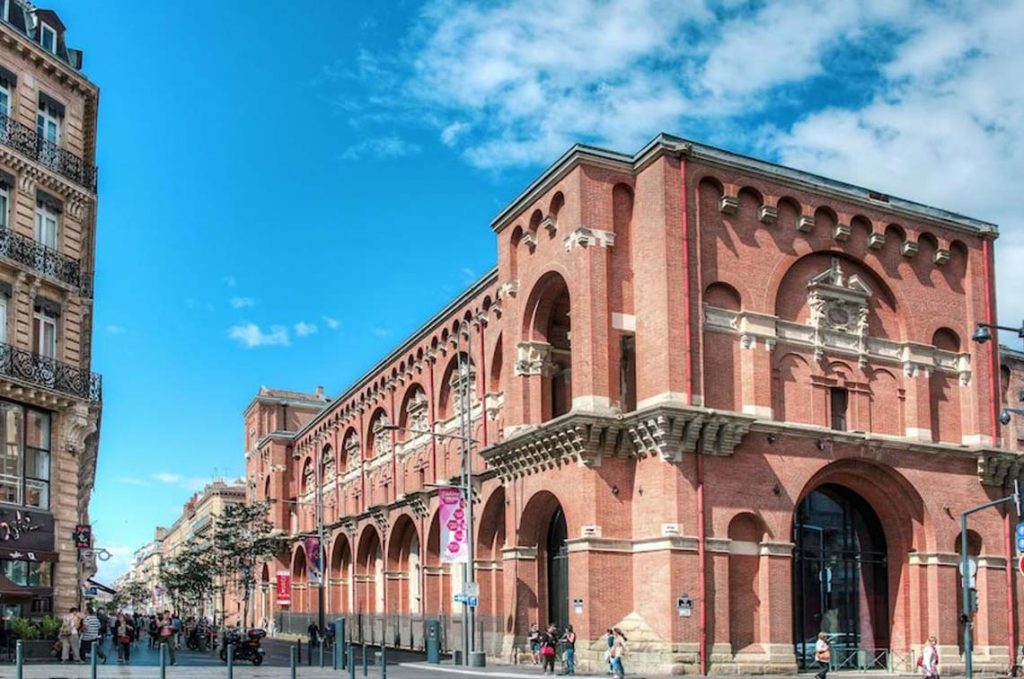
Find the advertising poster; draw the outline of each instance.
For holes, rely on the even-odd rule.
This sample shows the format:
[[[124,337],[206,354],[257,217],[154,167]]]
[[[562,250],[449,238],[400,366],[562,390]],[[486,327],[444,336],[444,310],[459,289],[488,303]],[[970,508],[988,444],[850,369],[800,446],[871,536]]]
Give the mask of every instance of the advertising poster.
[[[291,605],[291,574],[286,571],[281,571],[276,574],[276,601],[278,605]]]
[[[308,583],[311,585],[317,585],[321,584],[323,571],[321,560],[321,554],[320,543],[318,537],[305,537],[303,541],[306,559]]]
[[[464,503],[460,489],[455,487],[444,487],[439,489],[441,540],[442,551],[440,560],[444,563],[468,563],[468,543],[467,526]]]

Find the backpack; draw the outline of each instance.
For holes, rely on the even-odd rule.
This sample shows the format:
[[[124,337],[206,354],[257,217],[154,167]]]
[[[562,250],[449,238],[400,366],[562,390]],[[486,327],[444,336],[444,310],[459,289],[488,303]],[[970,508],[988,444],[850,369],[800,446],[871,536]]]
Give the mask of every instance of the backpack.
[[[923,667],[923,654],[918,656],[916,661],[916,665],[919,669]]]

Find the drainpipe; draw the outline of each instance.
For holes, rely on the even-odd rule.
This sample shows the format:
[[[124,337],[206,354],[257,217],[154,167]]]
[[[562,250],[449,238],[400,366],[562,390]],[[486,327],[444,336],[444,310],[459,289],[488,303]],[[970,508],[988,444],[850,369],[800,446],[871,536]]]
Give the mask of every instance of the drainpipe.
[[[487,414],[486,401],[487,395],[486,350],[484,330],[486,325],[486,320],[481,318],[478,324],[480,353],[479,387],[481,407],[482,438],[481,443],[481,449],[488,448],[488,437]]]
[[[705,523],[705,514],[702,442],[699,442],[695,451],[696,465],[697,554],[698,562],[698,615],[699,619],[698,644],[700,675],[707,676],[707,629]],[[682,235],[683,309],[684,344],[688,349],[686,360],[684,364],[684,383],[689,405],[692,406],[694,401],[692,367],[692,351],[693,343],[691,323],[690,256],[686,168],[686,150],[682,149],[680,154],[681,225]]]

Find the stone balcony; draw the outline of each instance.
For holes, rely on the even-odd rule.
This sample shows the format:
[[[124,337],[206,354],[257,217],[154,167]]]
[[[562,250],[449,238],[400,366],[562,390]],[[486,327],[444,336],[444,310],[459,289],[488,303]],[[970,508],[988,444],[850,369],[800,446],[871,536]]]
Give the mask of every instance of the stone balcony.
[[[59,146],[40,137],[35,129],[17,121],[6,114],[0,114],[0,143],[17,151],[50,170],[85,188],[92,193],[96,193],[98,172],[97,167]]]
[[[19,349],[7,344],[0,344],[0,377],[6,377],[31,385],[89,401],[98,402],[102,400],[102,376],[79,367],[37,354]]]
[[[0,256],[3,256],[68,285],[78,289],[83,297],[92,298],[92,284],[91,277],[84,273],[79,260],[67,256],[28,237],[5,228],[0,228]]]

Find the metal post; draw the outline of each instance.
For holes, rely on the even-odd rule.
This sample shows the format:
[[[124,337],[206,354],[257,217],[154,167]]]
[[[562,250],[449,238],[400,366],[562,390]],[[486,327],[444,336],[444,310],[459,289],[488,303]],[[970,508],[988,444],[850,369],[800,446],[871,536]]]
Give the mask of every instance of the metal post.
[[[234,651],[234,644],[228,646],[227,651],[227,673],[228,679],[232,679],[233,675]]]
[[[298,655],[298,663],[301,664],[301,659],[302,655],[301,652],[302,646],[302,642],[301,638],[296,640],[297,651]]]
[[[159,664],[160,670],[159,674],[161,679],[166,679],[166,652],[167,644],[163,643],[160,643],[159,648]]]
[[[460,353],[461,398],[463,405],[460,421],[463,464],[463,495],[466,501],[466,509],[468,540],[468,559],[465,582],[475,586],[475,529],[473,496],[471,392],[472,388],[469,361],[464,359]],[[463,603],[464,622],[464,665],[471,666],[471,660],[476,654],[475,608],[469,605],[468,601]],[[471,339],[468,325],[464,325],[467,341],[466,357],[470,356],[471,346]]]
[[[972,627],[970,605],[970,580],[967,523],[968,511],[961,514],[961,571],[964,632],[964,641],[965,675],[966,679],[972,679],[973,675],[972,648]]]
[[[96,640],[91,640],[89,645],[90,655],[90,675],[91,679],[96,679],[98,648],[98,639]]]
[[[386,658],[386,647],[382,644],[380,652],[381,678],[382,679],[387,679]]]
[[[297,669],[297,650],[294,646],[290,648],[290,673],[291,679],[296,679]]]
[[[335,669],[344,669],[347,665],[346,644],[345,646],[346,632],[346,622],[345,618],[337,618],[335,625],[335,642],[336,656]]]
[[[362,645],[362,663],[363,675],[365,678],[368,674],[367,644],[364,642]]]
[[[23,641],[19,638],[16,642],[16,679],[23,679],[23,664],[24,660],[23,653]]]
[[[356,659],[351,644],[348,644],[346,654],[348,663],[347,663],[349,679],[355,679],[356,671]]]

